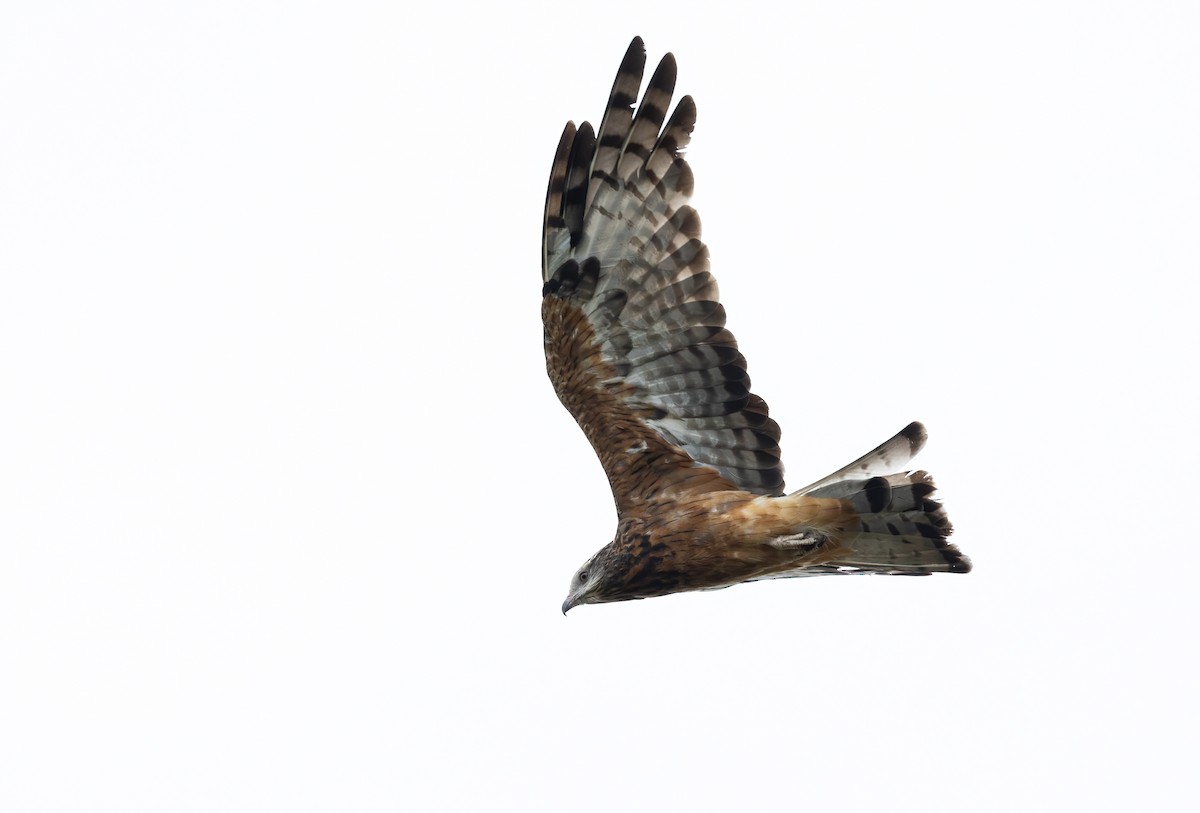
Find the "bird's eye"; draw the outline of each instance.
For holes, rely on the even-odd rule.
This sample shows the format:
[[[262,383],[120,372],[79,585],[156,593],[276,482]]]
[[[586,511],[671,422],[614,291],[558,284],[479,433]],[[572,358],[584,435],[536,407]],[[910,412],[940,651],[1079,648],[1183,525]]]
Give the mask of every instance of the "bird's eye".
[[[584,571],[580,571],[578,575],[579,581],[583,582],[587,580],[588,574],[586,570],[582,570]]]

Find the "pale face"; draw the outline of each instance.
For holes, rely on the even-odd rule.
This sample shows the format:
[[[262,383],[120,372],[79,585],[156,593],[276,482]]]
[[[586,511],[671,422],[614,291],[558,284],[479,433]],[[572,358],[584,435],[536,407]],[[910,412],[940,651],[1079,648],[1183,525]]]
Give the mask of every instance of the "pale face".
[[[600,574],[592,567],[595,556],[588,559],[573,575],[571,579],[567,598],[562,605],[564,616],[569,609],[580,604],[590,603],[587,594],[599,581]]]

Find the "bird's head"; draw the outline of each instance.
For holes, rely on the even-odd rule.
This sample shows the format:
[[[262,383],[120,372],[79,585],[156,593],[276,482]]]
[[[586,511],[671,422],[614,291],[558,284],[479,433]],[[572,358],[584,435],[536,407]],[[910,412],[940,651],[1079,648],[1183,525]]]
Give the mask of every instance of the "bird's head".
[[[567,597],[562,606],[564,616],[572,607],[582,604],[601,602],[606,599],[597,597],[603,593],[602,588],[607,576],[604,570],[604,562],[601,553],[597,553],[584,562],[572,576],[570,583]]]
[[[631,546],[629,540],[620,536],[588,559],[572,576],[567,597],[562,606],[563,613],[578,605],[633,600],[662,595],[678,591],[681,585],[681,575],[664,565],[662,556],[646,553],[652,547],[647,537],[640,535],[636,537],[637,545]]]
[[[629,587],[629,571],[633,558],[619,547],[620,538],[601,549],[581,565],[572,576],[567,597],[562,606],[563,614],[577,605],[631,600],[643,596],[631,594]]]

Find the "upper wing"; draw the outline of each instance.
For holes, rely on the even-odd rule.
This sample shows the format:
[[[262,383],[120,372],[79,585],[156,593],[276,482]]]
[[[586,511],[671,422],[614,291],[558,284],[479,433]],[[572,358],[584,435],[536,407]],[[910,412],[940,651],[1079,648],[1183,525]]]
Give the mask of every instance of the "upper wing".
[[[675,59],[668,53],[657,67],[634,116],[633,107],[646,61],[641,38],[633,39],[620,68],[597,136],[588,123],[566,125],[553,165],[547,197],[543,237],[543,314],[548,372],[563,403],[572,412],[599,455],[620,506],[675,489],[740,489],[759,494],[783,494],[783,468],[779,458],[779,430],[762,399],[751,393],[745,361],[726,325],[696,213],[687,203],[693,188],[692,172],[681,154],[695,123],[696,109],[691,97],[682,97],[664,128],[676,76]]]

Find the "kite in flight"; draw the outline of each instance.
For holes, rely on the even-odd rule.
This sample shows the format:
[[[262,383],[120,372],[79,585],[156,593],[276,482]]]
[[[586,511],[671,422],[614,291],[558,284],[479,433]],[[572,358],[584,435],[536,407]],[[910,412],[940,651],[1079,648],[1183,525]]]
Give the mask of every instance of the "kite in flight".
[[[667,119],[677,71],[673,55],[663,56],[634,112],[646,59],[642,40],[634,37],[621,64],[598,133],[587,123],[566,125],[554,159],[546,201],[543,237],[543,321],[547,370],[557,394],[589,439],[609,479],[619,517],[615,538],[586,561],[573,576],[562,612],[578,605],[644,598],[766,579],[853,573],[925,575],[936,572],[969,572],[971,562],[946,540],[952,528],[927,472],[888,473],[906,466],[927,438],[918,422],[846,467],[798,491],[785,495],[778,429],[763,399],[751,392],[746,362],[728,329],[695,210],[688,205],[694,178],[682,154],[696,121],[696,104],[685,95]]]

